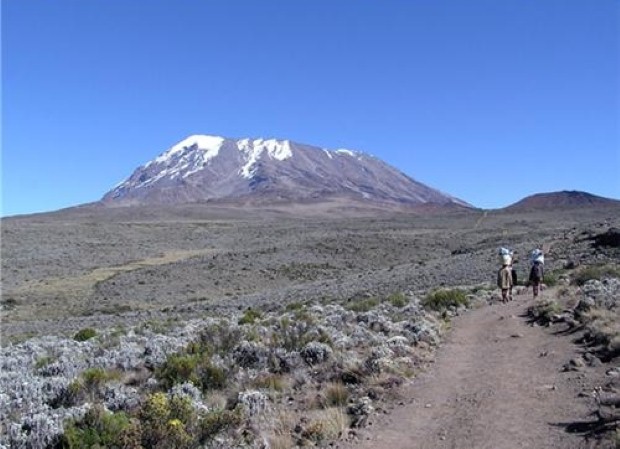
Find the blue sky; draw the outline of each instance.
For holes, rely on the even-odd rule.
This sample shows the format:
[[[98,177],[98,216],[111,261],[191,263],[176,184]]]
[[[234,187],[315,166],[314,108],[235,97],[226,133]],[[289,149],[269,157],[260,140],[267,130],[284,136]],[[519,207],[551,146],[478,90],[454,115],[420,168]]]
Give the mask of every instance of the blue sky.
[[[331,148],[352,148],[376,155],[418,180],[483,208],[503,207],[533,193],[569,189],[620,198],[620,3],[615,0],[310,0],[2,0],[2,215],[53,210],[96,200],[135,169],[190,134],[212,134],[230,137],[276,137]]]

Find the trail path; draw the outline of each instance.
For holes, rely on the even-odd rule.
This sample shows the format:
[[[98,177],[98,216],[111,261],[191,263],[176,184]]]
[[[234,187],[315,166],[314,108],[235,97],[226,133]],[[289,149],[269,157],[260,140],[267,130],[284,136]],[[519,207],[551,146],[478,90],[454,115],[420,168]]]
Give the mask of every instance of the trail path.
[[[417,378],[405,392],[405,405],[375,419],[367,436],[353,445],[357,448],[424,449],[547,449],[551,448],[568,449],[578,448],[583,442],[580,436],[567,433],[564,424],[581,420],[588,414],[588,402],[576,395],[585,388],[583,374],[575,372],[561,372],[561,367],[578,351],[569,336],[554,335],[547,329],[530,326],[522,315],[532,300],[518,295],[513,303],[489,305],[470,312],[453,320],[453,329],[444,345],[439,349],[435,363],[428,371]]]

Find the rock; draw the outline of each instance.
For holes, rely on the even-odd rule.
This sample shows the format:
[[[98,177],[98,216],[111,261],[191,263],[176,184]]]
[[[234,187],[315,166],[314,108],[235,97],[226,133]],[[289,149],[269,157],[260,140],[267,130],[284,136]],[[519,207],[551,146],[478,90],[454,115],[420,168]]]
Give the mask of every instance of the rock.
[[[567,362],[563,367],[563,371],[579,371],[583,369],[586,365],[585,360],[580,357],[576,357]]]

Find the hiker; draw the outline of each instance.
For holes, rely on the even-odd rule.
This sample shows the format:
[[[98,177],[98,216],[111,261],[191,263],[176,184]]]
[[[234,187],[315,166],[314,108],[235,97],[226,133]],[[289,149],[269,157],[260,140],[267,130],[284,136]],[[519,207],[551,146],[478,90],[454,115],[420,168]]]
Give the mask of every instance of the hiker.
[[[512,266],[513,264],[513,256],[515,252],[505,247],[501,247],[498,254],[502,265],[502,269],[498,274],[498,287],[502,290],[502,294],[503,302],[512,301],[513,299],[512,292],[512,288],[516,283],[516,270],[515,272]],[[512,283],[509,286],[503,287],[500,284],[500,272],[505,268],[506,268]],[[507,289],[506,294],[506,298],[504,301],[504,294],[503,290],[506,288]],[[502,284],[507,285],[505,282]]]
[[[532,253],[532,266],[530,272],[529,278],[529,282],[532,286],[533,292],[533,297],[535,298],[538,296],[541,285],[544,278],[544,256],[542,251],[536,248]]]
[[[509,264],[503,263],[502,268],[498,271],[497,278],[497,286],[501,289],[502,299],[502,303],[507,303],[509,299],[509,295],[512,288],[512,278],[511,269]]]
[[[544,270],[543,265],[540,261],[535,261],[530,271],[529,281],[532,286],[533,292],[533,297],[535,298],[538,296],[540,287],[544,276]]]

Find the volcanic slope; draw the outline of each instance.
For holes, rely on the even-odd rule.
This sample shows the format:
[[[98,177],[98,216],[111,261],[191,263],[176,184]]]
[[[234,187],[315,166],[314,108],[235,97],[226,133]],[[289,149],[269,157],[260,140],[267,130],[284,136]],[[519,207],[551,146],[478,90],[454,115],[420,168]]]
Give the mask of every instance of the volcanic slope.
[[[373,203],[421,205],[432,204],[471,207],[465,202],[418,182],[377,158],[361,152],[343,149],[329,150],[286,140],[268,139],[246,139],[234,140],[216,136],[193,135],[176,144],[156,158],[136,169],[130,177],[119,184],[103,197],[102,203],[108,206],[146,204],[176,204],[235,199],[240,202],[266,203],[309,200],[318,201],[336,197],[341,197]]]

